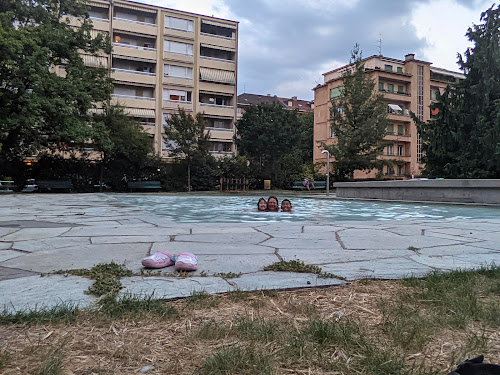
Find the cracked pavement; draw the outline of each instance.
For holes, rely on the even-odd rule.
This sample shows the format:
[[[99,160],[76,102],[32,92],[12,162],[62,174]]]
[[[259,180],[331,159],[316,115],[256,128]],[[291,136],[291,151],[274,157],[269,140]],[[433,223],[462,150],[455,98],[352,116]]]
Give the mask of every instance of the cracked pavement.
[[[66,302],[85,307],[92,307],[97,299],[84,293],[93,282],[83,277],[47,274],[53,271],[89,268],[97,264],[113,262],[124,265],[137,275],[121,279],[124,288],[121,293],[169,298],[185,297],[197,292],[221,293],[234,290],[289,289],[345,284],[349,280],[364,278],[397,279],[407,276],[422,276],[434,270],[471,269],[493,264],[500,264],[500,208],[498,219],[357,221],[317,222],[179,223],[132,205],[121,204],[114,194],[38,194],[0,196],[0,309],[11,312],[27,309],[48,308]],[[188,277],[174,277],[172,266],[144,275],[141,260],[157,250],[164,250],[173,254],[188,251],[198,256],[199,269]],[[315,265],[340,278],[319,278],[314,274],[264,271],[264,267],[280,260],[299,260],[311,265]],[[220,273],[241,273],[241,277],[224,279]]]

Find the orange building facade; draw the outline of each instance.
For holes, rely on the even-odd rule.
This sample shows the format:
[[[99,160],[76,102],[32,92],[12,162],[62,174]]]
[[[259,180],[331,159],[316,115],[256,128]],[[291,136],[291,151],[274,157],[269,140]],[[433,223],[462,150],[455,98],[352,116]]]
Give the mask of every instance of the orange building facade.
[[[442,93],[447,86],[464,78],[463,74],[431,66],[430,62],[415,59],[415,54],[407,54],[404,60],[389,58],[379,55],[372,56],[363,60],[365,71],[369,72],[375,83],[375,90],[382,94],[387,104],[389,125],[384,139],[393,142],[387,146],[380,158],[389,160],[391,165],[385,167],[381,173],[383,178],[398,179],[404,179],[412,175],[419,175],[423,167],[421,143],[417,133],[415,124],[410,115],[410,110],[422,121],[429,121],[436,113],[432,113],[429,107],[437,97],[437,93]],[[324,73],[324,84],[314,88],[314,148],[313,157],[315,163],[324,163],[326,159],[325,154],[321,154],[322,144],[331,145],[337,141],[329,123],[331,104],[331,100],[339,96],[342,85],[342,77],[348,66],[343,67]],[[377,171],[355,171],[354,179],[364,179],[377,177]]]

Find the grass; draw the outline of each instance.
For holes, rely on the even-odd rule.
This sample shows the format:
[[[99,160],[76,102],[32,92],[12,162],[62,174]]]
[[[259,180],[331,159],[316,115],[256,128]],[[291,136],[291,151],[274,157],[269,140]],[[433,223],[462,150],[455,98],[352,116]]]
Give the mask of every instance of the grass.
[[[299,260],[295,260],[287,261],[281,260],[265,267],[264,268],[265,271],[291,272],[302,273],[309,273],[316,274],[318,278],[334,278],[346,281],[346,278],[330,273],[322,272],[322,268],[318,266],[305,264],[304,262]]]
[[[252,346],[247,346],[241,347],[238,346],[234,347],[229,347],[221,349],[206,359],[202,366],[195,372],[200,375],[223,375],[236,374],[259,375],[270,375],[275,374],[272,357],[262,353]]]
[[[39,367],[34,373],[34,375],[63,375],[63,352],[61,347],[56,348],[52,348],[46,353],[42,362]]]
[[[53,310],[0,315],[0,322],[8,333],[4,335],[7,344],[0,351],[0,372],[8,373],[17,367],[29,369],[25,373],[54,375],[61,371],[64,358],[77,357],[82,364],[88,358],[87,367],[81,367],[78,373],[91,373],[96,364],[101,368],[112,368],[115,373],[134,373],[143,366],[146,357],[159,373],[197,374],[319,374],[430,375],[447,373],[466,358],[485,353],[487,362],[494,362],[500,355],[499,338],[500,268],[486,267],[476,271],[455,271],[448,273],[433,273],[422,279],[412,278],[396,281],[357,281],[345,287],[281,291],[242,292],[238,290],[220,295],[198,292],[187,298],[169,302],[158,300],[151,296],[117,296],[110,293],[101,298],[99,311],[91,312],[63,306]],[[26,338],[30,329],[36,330],[31,336],[37,340],[24,346],[8,341],[19,337],[18,327],[12,324],[25,325]],[[154,357],[154,353],[174,353],[180,350],[183,354],[182,361],[165,361],[163,356]],[[33,361],[30,350],[37,347],[49,353],[40,361]],[[97,349],[91,347],[90,331],[98,340]],[[81,352],[82,343],[90,347],[87,352]],[[55,331],[45,340],[39,338]],[[30,327],[37,323],[44,328]],[[21,359],[25,361],[25,367],[20,366]],[[73,336],[73,347],[69,344]]]

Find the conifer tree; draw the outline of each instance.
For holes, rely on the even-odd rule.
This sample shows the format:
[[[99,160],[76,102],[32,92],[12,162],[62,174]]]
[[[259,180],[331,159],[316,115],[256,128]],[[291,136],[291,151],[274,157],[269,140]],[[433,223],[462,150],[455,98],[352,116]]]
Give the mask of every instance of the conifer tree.
[[[333,163],[335,180],[353,179],[354,170],[368,170],[380,167],[384,163],[376,158],[381,155],[385,145],[383,141],[388,124],[387,115],[387,106],[383,100],[383,96],[373,90],[375,85],[369,73],[365,71],[359,47],[356,43],[351,55],[350,65],[343,77],[342,95],[338,98],[332,99],[330,123],[338,143],[330,146],[323,145],[330,153],[334,159]]]
[[[467,36],[474,46],[466,51],[464,57],[458,54],[458,62],[465,75],[465,79],[448,88],[432,108],[440,110],[437,117],[425,123],[417,122],[417,127],[423,142],[423,161],[426,165],[424,173],[431,177],[460,178],[500,178],[500,7],[490,8],[481,14],[481,23],[468,29]]]

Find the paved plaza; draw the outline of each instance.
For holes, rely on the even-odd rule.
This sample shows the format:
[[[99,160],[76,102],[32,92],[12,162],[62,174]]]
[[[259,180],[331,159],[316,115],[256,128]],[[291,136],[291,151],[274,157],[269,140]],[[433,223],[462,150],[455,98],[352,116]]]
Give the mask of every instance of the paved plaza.
[[[169,298],[185,297],[197,292],[221,293],[234,290],[289,289],[345,284],[347,280],[366,278],[393,279],[411,275],[422,276],[433,270],[470,269],[493,264],[500,264],[500,219],[478,220],[432,220],[321,222],[304,222],[202,223],[176,223],[163,216],[121,203],[111,194],[50,194],[20,195],[0,195],[0,310],[14,311],[39,308],[50,308],[62,302],[69,302],[84,307],[92,307],[97,299],[84,293],[92,283],[90,279],[64,274],[52,275],[52,271],[90,268],[97,264],[113,262],[123,264],[136,275],[121,279],[124,288],[121,293]],[[170,253],[193,252],[198,256],[199,268],[191,277],[175,277],[173,267],[161,269],[160,274],[148,275],[142,272],[141,260],[157,250],[165,250]],[[334,274],[340,278],[319,278],[314,274],[263,271],[264,267],[280,260],[299,260],[307,264],[320,266],[324,272]],[[241,277],[224,279],[217,273],[241,273]]]

